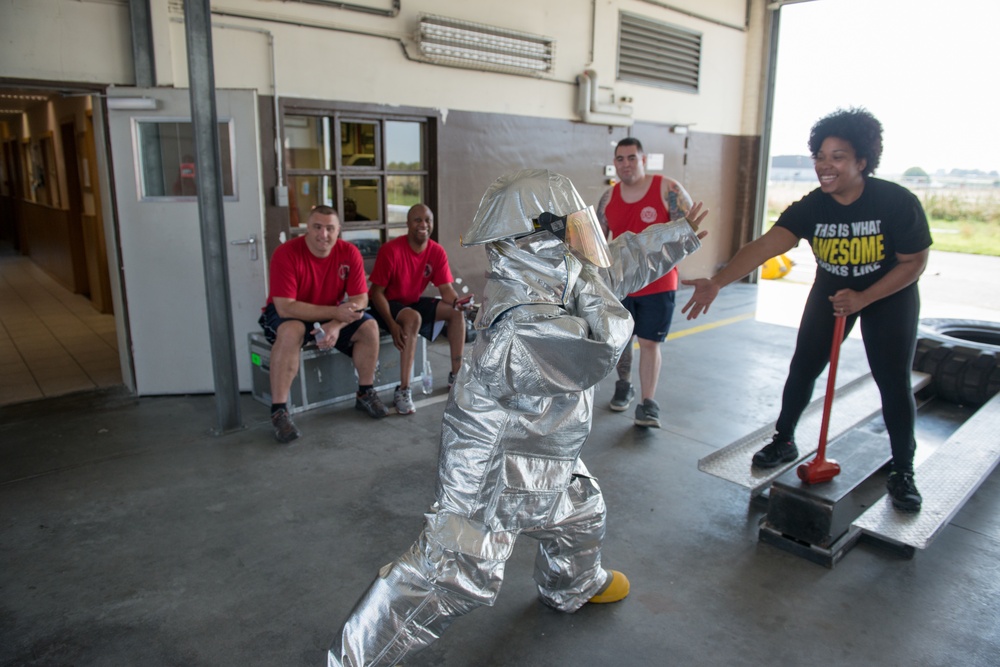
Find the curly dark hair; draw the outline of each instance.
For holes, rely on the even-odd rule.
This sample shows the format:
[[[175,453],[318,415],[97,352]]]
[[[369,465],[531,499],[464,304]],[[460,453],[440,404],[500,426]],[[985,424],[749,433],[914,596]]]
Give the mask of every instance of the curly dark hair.
[[[809,140],[809,149],[814,160],[825,138],[832,136],[848,141],[855,150],[857,158],[866,160],[864,176],[871,176],[879,165],[882,149],[882,134],[883,128],[879,120],[866,109],[859,107],[847,109],[839,109],[817,121],[811,129]]]

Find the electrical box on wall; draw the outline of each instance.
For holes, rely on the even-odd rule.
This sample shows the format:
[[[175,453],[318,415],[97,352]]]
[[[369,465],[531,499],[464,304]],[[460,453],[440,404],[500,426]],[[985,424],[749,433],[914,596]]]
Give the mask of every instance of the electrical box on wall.
[[[604,168],[604,177],[614,177],[616,174],[615,166],[611,165],[606,165]]]
[[[274,205],[280,207],[288,207],[288,190],[287,186],[278,185],[274,189]]]

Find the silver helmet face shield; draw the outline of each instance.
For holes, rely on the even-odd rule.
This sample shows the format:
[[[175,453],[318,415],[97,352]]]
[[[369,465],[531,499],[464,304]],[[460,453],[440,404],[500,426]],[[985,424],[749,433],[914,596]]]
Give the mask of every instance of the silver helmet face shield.
[[[572,213],[565,218],[567,227],[565,243],[592,264],[602,268],[607,268],[611,266],[608,246],[599,223],[593,206],[589,206],[585,209]]]
[[[545,229],[559,238],[584,260],[601,268],[607,268],[611,266],[608,247],[600,226],[593,205],[565,216],[556,216],[550,213],[543,213],[535,222],[537,228]]]

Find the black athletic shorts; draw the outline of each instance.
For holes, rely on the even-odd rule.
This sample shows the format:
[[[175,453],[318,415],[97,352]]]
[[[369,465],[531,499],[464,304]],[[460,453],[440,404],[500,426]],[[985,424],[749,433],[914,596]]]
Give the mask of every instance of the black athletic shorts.
[[[440,331],[440,327],[435,328],[436,314],[437,305],[442,301],[437,297],[421,297],[416,303],[406,305],[396,301],[388,301],[391,313],[394,319],[398,317],[399,312],[406,308],[411,308],[420,314],[422,322],[419,334],[432,342]],[[372,308],[371,312],[382,330],[388,331],[386,324],[376,310]]]
[[[268,341],[273,345],[275,340],[278,327],[284,322],[294,318],[281,318],[272,302],[267,304],[258,321],[261,326]],[[367,311],[360,319],[343,327],[334,346],[337,350],[349,356],[352,355],[353,344],[350,340],[359,327],[368,319],[374,319]],[[306,329],[302,345],[304,346],[315,341],[313,332],[314,322],[301,321],[305,324]]]

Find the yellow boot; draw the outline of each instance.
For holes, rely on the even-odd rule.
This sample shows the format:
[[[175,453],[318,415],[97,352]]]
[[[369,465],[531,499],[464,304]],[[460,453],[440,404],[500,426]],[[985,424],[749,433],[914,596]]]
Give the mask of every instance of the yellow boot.
[[[627,597],[630,591],[630,586],[629,581],[625,575],[619,571],[611,570],[611,577],[603,589],[589,600],[590,603],[611,603],[619,601]]]

